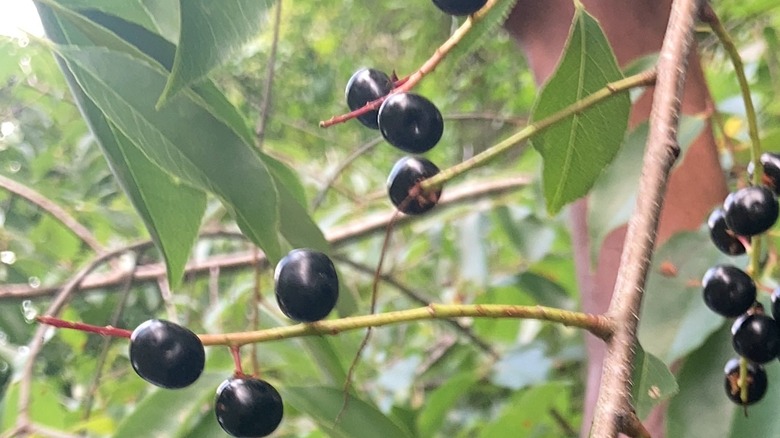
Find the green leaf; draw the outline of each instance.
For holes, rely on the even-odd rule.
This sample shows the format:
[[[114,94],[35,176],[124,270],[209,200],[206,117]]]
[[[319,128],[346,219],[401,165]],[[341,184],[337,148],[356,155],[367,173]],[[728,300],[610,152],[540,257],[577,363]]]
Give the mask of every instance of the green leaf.
[[[496,420],[483,428],[480,434],[480,438],[514,438],[518,437],[557,438],[567,435],[566,431],[562,431],[558,422],[553,414],[567,415],[569,410],[569,384],[560,382],[552,382],[547,384],[531,388],[525,391],[515,393],[507,403]]]
[[[200,421],[200,413],[205,409],[213,410],[213,401],[216,388],[227,377],[222,373],[204,373],[195,383],[186,388],[174,390],[156,390],[150,395],[146,397],[122,420],[113,436],[115,438],[162,437],[170,438],[187,437],[189,430]]]
[[[133,143],[105,118],[103,114],[78,86],[75,79],[69,71],[63,69],[67,80],[87,122],[100,145],[114,175],[142,219],[155,244],[164,257],[169,283],[175,289],[180,283],[192,247],[198,235],[201,219],[206,209],[206,196],[204,192],[177,182],[172,177],[150,161]],[[47,9],[42,11],[41,16],[49,34],[56,42],[67,42],[74,31],[67,20],[61,20]]]
[[[398,438],[409,437],[413,435],[399,423],[384,415],[376,408],[363,400],[350,396],[349,403],[338,424],[334,426],[334,421],[340,411],[344,398],[344,394],[341,388],[317,387],[297,387],[283,386],[278,389],[285,401],[299,411],[307,414],[315,421],[332,437],[339,438],[361,438],[369,435],[373,438]]]
[[[457,66],[461,64],[468,56],[478,49],[492,36],[500,29],[514,6],[518,0],[499,0],[469,31],[450,52],[448,58],[450,65]]]
[[[274,181],[258,153],[232,130],[185,94],[173,99],[159,111],[154,108],[154,96],[158,96],[165,82],[165,75],[158,70],[125,54],[98,48],[77,49],[65,47],[58,49],[82,89],[110,121],[155,163],[187,183],[216,194],[224,201],[244,233],[264,250],[273,264],[280,259],[280,247],[277,235],[278,224],[277,195]]]
[[[633,365],[632,385],[632,399],[639,418],[645,418],[653,407],[677,393],[679,389],[675,377],[664,363],[652,354],[646,353],[642,347],[638,344]]]
[[[723,318],[715,314],[707,308],[702,299],[701,279],[708,268],[718,263],[730,263],[738,266],[746,264],[746,257],[731,258],[719,252],[712,244],[707,232],[689,232],[675,235],[656,253],[648,278],[638,336],[645,350],[656,356],[668,365],[685,356],[697,348],[715,331],[723,324]]]
[[[122,19],[136,24],[161,35],[170,41],[174,42],[178,39],[179,25],[179,0],[54,0],[58,4],[75,11],[79,11],[91,9],[122,18]],[[45,0],[41,3],[50,3]]]
[[[164,104],[173,96],[186,87],[204,77],[213,69],[231,59],[245,43],[259,31],[259,24],[272,2],[263,0],[183,0],[180,3],[181,20],[179,40],[172,72],[160,97],[159,104]]]
[[[725,395],[723,369],[728,359],[734,355],[728,331],[725,327],[712,336],[696,351],[687,358],[679,374],[678,381],[681,391],[670,401],[667,413],[667,436],[671,438],[683,437],[688,438],[707,438],[727,436],[735,415],[740,415],[735,406]],[[755,435],[745,434],[735,435],[739,437],[757,436],[774,436],[770,434],[759,433]]]
[[[602,171],[614,158],[621,144],[627,124],[631,101],[627,93],[620,93],[578,114],[570,116],[534,138],[531,143],[543,157],[542,185],[548,211],[555,214],[566,204],[586,194],[591,188]],[[532,116],[533,120],[540,120],[553,114],[622,77],[612,50],[597,22],[578,4],[563,56],[556,70],[539,94]]]
[[[441,429],[447,414],[456,404],[460,399],[470,391],[471,387],[477,383],[479,377],[471,371],[468,371],[455,376],[433,391],[427,396],[416,421],[419,437],[432,437],[436,436],[437,431]]]
[[[615,159],[599,177],[589,195],[588,203],[589,207],[587,223],[590,240],[591,259],[594,264],[604,240],[609,233],[627,222],[634,209],[636,202],[636,196],[648,131],[648,126],[645,122],[629,133]],[[681,156],[677,162],[681,163],[691,143],[698,137],[705,125],[705,121],[701,117],[685,116],[681,119],[678,131],[678,139],[681,149]]]

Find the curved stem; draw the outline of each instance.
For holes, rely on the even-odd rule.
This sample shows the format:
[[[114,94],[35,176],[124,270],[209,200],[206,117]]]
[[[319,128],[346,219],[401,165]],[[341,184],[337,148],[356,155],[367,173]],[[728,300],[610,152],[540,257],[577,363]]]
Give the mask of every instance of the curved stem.
[[[256,331],[219,334],[205,334],[199,336],[204,345],[242,345],[251,343],[272,341],[305,336],[334,335],[347,331],[423,320],[444,319],[466,317],[489,318],[517,318],[543,320],[584,329],[603,339],[608,339],[612,332],[612,327],[608,318],[604,316],[540,306],[494,305],[456,305],[432,304],[426,307],[369,315],[364,315],[268,329]]]
[[[543,119],[530,124],[516,133],[497,144],[475,156],[456,165],[443,170],[436,175],[420,183],[422,190],[429,190],[442,184],[474,168],[485,164],[520,143],[529,139],[566,118],[579,113],[613,96],[637,87],[651,86],[655,81],[656,75],[654,70],[648,70],[608,84],[603,88],[595,92],[559,111]]]
[[[460,27],[440,46],[436,49],[434,53],[429,59],[425,61],[419,69],[405,79],[402,84],[392,90],[390,94],[409,91],[421,81],[423,77],[432,72],[453,48],[466,36],[476,23],[482,20],[489,10],[501,0],[488,0],[484,7],[476,13],[468,17]],[[382,97],[370,102],[358,109],[345,114],[333,117],[319,123],[320,127],[325,128],[342,123],[379,108],[387,96]]]
[[[36,191],[7,177],[0,175],[0,187],[26,200],[44,210],[68,229],[94,251],[99,254],[105,251],[103,247],[86,227],[79,222],[65,210],[57,204]]]

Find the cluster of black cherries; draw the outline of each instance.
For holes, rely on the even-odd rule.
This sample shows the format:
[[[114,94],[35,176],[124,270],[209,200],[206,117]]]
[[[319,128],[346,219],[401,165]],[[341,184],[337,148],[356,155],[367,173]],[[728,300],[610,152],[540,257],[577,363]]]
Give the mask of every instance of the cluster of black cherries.
[[[419,189],[418,183],[439,173],[440,169],[431,161],[419,156],[433,148],[439,141],[443,133],[443,119],[441,113],[434,103],[421,95],[405,92],[392,92],[402,81],[397,80],[394,73],[392,78],[382,71],[370,68],[362,68],[353,74],[347,84],[345,93],[348,106],[352,111],[358,111],[370,104],[382,101],[378,109],[373,109],[356,117],[359,122],[371,129],[378,129],[386,141],[400,150],[416,155],[403,157],[395,163],[388,177],[387,186],[390,200],[400,212],[411,215],[417,215],[427,212],[435,206],[441,194],[441,188],[424,191]],[[433,0],[434,5],[449,15],[462,16],[471,15],[483,7],[488,0]]]
[[[350,110],[354,111],[384,98],[379,108],[360,115],[356,118],[367,127],[378,130],[390,144],[408,153],[421,154],[436,146],[443,133],[443,118],[437,107],[425,97],[411,93],[393,92],[397,80],[378,70],[365,68],[354,73],[346,86],[346,99]],[[133,369],[143,379],[159,387],[170,389],[184,388],[195,382],[202,373],[205,365],[205,353],[203,343],[195,333],[170,321],[154,319],[140,324],[130,335],[129,355]],[[297,322],[310,323],[324,319],[335,307],[338,297],[339,283],[335,267],[327,255],[311,249],[294,249],[279,262],[274,272],[275,294],[279,307],[286,316]],[[240,363],[236,363],[236,373],[218,386],[214,408],[217,420],[224,431],[235,437],[264,437],[275,431],[283,418],[283,403],[279,392],[265,380],[244,374],[241,370]],[[419,188],[419,182],[440,172],[430,160],[417,156],[407,156],[398,161],[392,169],[388,181],[389,198],[398,210],[407,214],[422,214],[435,206],[441,193],[440,188],[423,193]],[[432,0],[437,7],[450,15],[463,16],[472,14],[484,6],[487,0]]]
[[[205,363],[204,347],[199,337],[188,329],[169,321],[155,319],[144,322],[133,331],[130,338],[129,356],[133,368],[140,377],[157,386],[169,389],[183,388],[195,382],[202,373]],[[274,276],[276,298],[281,311],[293,321],[308,323],[324,319],[335,306],[338,298],[339,284],[336,270],[328,255],[310,249],[295,249],[287,254],[277,265]],[[279,426],[283,415],[283,403],[279,392],[267,381],[246,375],[239,371],[218,386],[214,408],[217,420],[225,432],[236,437],[260,437],[269,435]]]
[[[708,269],[702,280],[704,302],[711,310],[725,317],[736,318],[731,329],[733,347],[737,354],[746,360],[745,375],[741,377],[741,359],[731,358],[726,364],[724,382],[727,395],[735,404],[746,406],[762,400],[768,385],[767,375],[763,365],[780,356],[780,288],[775,289],[771,297],[772,316],[766,315],[762,305],[757,300],[757,287],[750,275],[738,267],[728,264],[720,264]],[[711,213],[707,222],[712,241],[721,252],[733,256],[744,254],[750,238],[761,234],[772,228],[777,220],[779,210],[777,197],[780,193],[780,154],[764,153],[760,157],[763,174],[762,185],[744,187],[729,194],[721,207]]]

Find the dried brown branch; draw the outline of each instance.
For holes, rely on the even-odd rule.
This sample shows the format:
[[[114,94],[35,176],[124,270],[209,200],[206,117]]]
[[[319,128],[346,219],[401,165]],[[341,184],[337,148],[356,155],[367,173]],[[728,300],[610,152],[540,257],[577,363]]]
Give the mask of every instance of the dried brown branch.
[[[692,43],[694,26],[700,5],[700,0],[674,0],[665,38],[659,56],[656,85],[650,120],[650,131],[647,143],[638,193],[636,209],[629,223],[613,296],[607,316],[614,321],[615,332],[608,342],[606,355],[603,367],[601,386],[590,436],[601,438],[616,437],[620,432],[637,433],[626,426],[634,416],[631,397],[631,375],[636,343],[636,333],[647,274],[651,261],[657,233],[659,219],[670,171],[679,154],[679,147],[676,139],[688,54]]]
[[[0,174],[0,187],[16,195],[21,197],[42,209],[67,228],[94,251],[99,254],[105,252],[105,249],[85,226],[80,223],[69,213],[56,203],[31,188]]]
[[[488,196],[494,196],[513,192],[526,186],[534,179],[529,176],[519,176],[513,178],[472,183],[449,190],[445,189],[439,204],[439,209]],[[344,246],[373,234],[383,231],[394,212],[388,211],[363,218],[333,229],[325,234],[334,247]],[[266,260],[263,254],[255,260],[251,251],[215,256],[204,260],[189,263],[185,270],[186,277],[208,275],[212,269],[218,268],[222,273],[249,268],[257,263],[265,264]],[[0,285],[0,299],[27,299],[51,296],[62,290],[63,285],[34,288],[26,284]],[[90,275],[79,284],[78,291],[86,291],[98,289],[117,289],[129,274],[128,270],[115,270],[105,274]],[[161,262],[139,266],[132,275],[134,283],[156,282],[159,277],[165,275],[165,266]],[[241,234],[225,231],[204,232],[200,237],[214,237],[243,238]],[[398,219],[398,225],[409,223],[415,217],[403,216]]]

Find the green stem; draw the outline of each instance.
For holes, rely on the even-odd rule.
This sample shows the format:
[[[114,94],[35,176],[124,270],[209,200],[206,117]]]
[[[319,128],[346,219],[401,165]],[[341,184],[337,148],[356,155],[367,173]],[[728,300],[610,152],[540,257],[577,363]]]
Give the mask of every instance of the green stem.
[[[545,118],[530,124],[516,133],[497,144],[477,155],[452,167],[445,169],[438,174],[420,183],[422,190],[429,190],[440,185],[474,168],[485,164],[494,158],[504,153],[518,144],[531,138],[564,119],[580,113],[589,108],[613,96],[627,91],[634,88],[653,85],[656,78],[655,70],[648,70],[608,84],[604,87],[580,100]]]
[[[752,184],[756,186],[762,184],[763,170],[760,161],[761,149],[757,118],[742,60],[738,50],[728,32],[709,4],[705,4],[702,13],[702,19],[708,24],[723,46],[733,65],[740,89],[744,104],[748,123],[749,136],[751,140],[751,159],[753,166]],[[752,236],[748,272],[754,278],[760,273],[760,259],[762,239],[760,235]],[[740,358],[740,374],[739,378],[740,398],[744,401],[748,400],[747,363],[746,358]]]
[[[199,335],[204,345],[227,345],[234,346],[306,336],[325,335],[336,335],[345,331],[416,321],[465,317],[498,318],[518,318],[542,320],[585,329],[600,338],[607,339],[612,333],[611,321],[605,316],[538,306],[494,305],[454,305],[432,304],[426,307],[376,314],[350,317],[248,332]]]
[[[732,39],[712,8],[708,4],[703,11],[702,18],[708,24],[723,46],[733,65],[740,89],[745,108],[748,124],[749,136],[751,140],[751,159],[753,167],[752,185],[760,185],[762,181],[763,169],[760,162],[761,148],[757,117],[741,57]],[[749,274],[756,276],[760,270],[761,236],[752,236],[751,241],[751,246]]]

